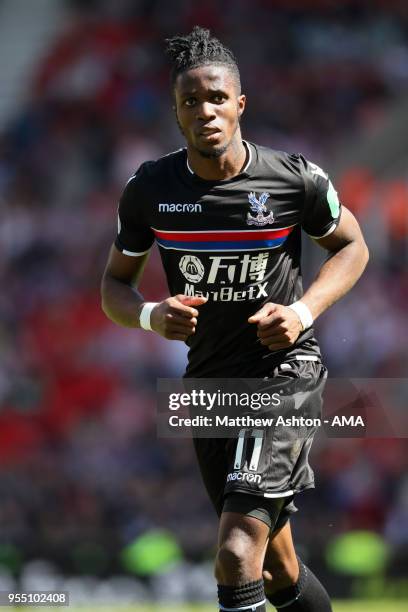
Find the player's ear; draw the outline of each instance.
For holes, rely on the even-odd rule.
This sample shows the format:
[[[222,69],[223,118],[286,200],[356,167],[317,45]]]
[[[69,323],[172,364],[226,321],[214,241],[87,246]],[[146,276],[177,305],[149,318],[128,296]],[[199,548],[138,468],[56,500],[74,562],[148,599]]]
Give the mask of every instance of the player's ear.
[[[177,108],[177,104],[175,94],[173,91],[172,98],[172,109],[174,113],[176,115],[177,121],[178,119]]]
[[[237,102],[238,100],[238,115],[240,118],[245,109],[246,103],[246,97],[244,94],[240,94],[238,97]]]

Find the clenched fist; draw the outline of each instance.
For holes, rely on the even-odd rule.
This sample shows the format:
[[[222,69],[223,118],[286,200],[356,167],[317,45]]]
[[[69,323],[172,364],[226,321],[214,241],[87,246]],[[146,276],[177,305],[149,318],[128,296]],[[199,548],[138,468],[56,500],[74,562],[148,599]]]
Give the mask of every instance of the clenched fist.
[[[200,297],[191,297],[181,294],[172,297],[168,298],[162,302],[158,303],[153,309],[150,316],[150,324],[152,329],[157,333],[167,339],[184,341],[191,335],[195,333],[199,312],[195,307],[205,304],[208,298]]]
[[[271,303],[266,303],[262,308],[248,319],[248,323],[256,323],[258,328],[257,334],[260,339],[261,344],[266,346],[272,351],[283,349],[293,345],[301,332],[303,331],[303,327],[298,315],[292,309],[282,305]]]

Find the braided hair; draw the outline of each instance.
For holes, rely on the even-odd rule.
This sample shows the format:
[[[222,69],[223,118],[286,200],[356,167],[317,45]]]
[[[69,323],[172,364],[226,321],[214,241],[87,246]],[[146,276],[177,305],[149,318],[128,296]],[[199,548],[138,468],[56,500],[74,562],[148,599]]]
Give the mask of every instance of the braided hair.
[[[194,26],[192,32],[186,35],[181,35],[166,39],[166,52],[170,59],[172,64],[171,75],[171,82],[174,88],[175,82],[179,74],[187,70],[201,66],[208,65],[223,65],[228,67],[234,79],[236,85],[239,93],[241,90],[240,75],[236,60],[231,50],[226,47],[216,38],[211,36],[210,31],[199,26]]]

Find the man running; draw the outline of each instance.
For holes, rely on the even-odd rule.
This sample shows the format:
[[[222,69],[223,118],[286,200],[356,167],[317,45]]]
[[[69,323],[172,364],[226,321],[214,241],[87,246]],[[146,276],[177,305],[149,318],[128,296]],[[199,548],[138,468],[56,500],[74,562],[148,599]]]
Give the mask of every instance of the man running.
[[[288,377],[318,380],[327,376],[313,331],[313,320],[349,291],[363,272],[369,254],[355,217],[339,202],[336,191],[324,170],[300,156],[273,150],[242,140],[240,122],[247,100],[241,92],[240,75],[233,53],[205,30],[196,26],[190,34],[167,40],[167,51],[173,65],[171,73],[175,116],[187,146],[156,161],[145,162],[129,180],[119,203],[118,235],[111,250],[102,283],[102,307],[109,318],[123,326],[151,330],[168,339],[185,341],[190,348],[186,376],[195,378]],[[313,486],[313,473],[308,463],[312,434],[294,449],[284,439],[278,446],[275,429],[267,432],[255,468],[259,478],[244,477],[252,467],[233,439],[194,439],[194,444],[205,486],[220,518],[216,569],[220,610],[265,610],[266,599],[285,612],[328,612],[332,610],[328,594],[313,574],[296,555],[288,517],[296,510],[293,500],[296,493]],[[137,289],[150,250],[155,240],[158,244],[171,296],[160,303],[146,302]],[[301,229],[329,254],[309,289],[303,294],[300,269]]]

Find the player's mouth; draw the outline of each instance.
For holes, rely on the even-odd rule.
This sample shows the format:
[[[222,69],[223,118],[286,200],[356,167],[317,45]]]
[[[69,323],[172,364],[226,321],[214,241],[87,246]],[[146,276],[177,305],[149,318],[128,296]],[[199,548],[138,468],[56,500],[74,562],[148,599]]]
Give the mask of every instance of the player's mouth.
[[[200,139],[200,140],[211,143],[212,142],[216,142],[219,138],[221,134],[222,133],[220,129],[216,128],[204,128],[199,131],[198,135]]]

